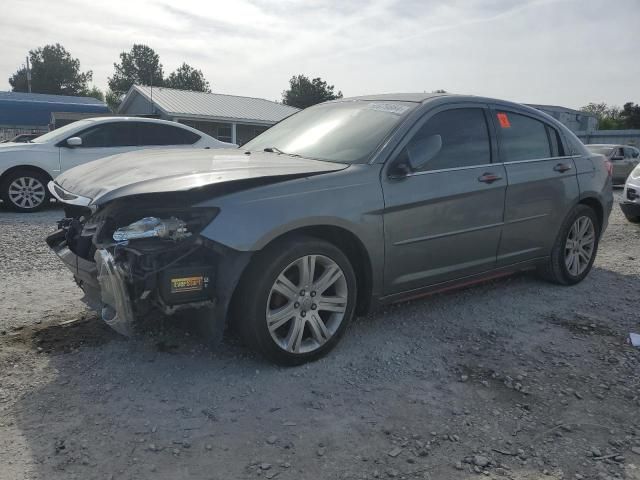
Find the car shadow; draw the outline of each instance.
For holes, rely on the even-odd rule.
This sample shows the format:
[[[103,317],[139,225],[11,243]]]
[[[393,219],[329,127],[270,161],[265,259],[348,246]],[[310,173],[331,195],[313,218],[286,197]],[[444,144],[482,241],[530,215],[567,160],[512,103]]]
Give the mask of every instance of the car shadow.
[[[390,440],[449,430],[448,424],[464,430],[455,412],[471,411],[469,421],[487,423],[482,413],[527,405],[526,415],[543,415],[554,407],[540,392],[521,392],[504,383],[516,365],[534,365],[529,374],[547,375],[542,352],[559,348],[557,355],[563,355],[585,342],[597,342],[600,335],[618,342],[633,324],[629,287],[636,284],[640,278],[595,267],[589,278],[575,287],[560,287],[544,283],[528,273],[495,280],[466,289],[385,307],[353,322],[344,339],[329,356],[309,365],[285,369],[267,363],[230,336],[213,352],[191,326],[160,320],[128,341],[113,332],[95,315],[62,324],[29,327],[3,342],[14,347],[0,363],[4,371],[14,363],[9,380],[17,385],[15,398],[3,406],[0,463],[10,461],[30,474],[35,478],[231,478],[274,472],[287,478],[330,478],[342,472],[370,472],[395,468],[400,473],[423,467],[439,478],[459,478],[451,465],[471,451],[471,445],[464,441],[434,441],[428,457],[410,456],[416,464],[388,455]],[[514,415],[491,416],[491,422],[474,433],[478,446],[496,438],[509,438],[526,421]],[[544,447],[538,436],[548,427],[535,422],[518,436],[517,442]],[[581,404],[553,413],[555,419],[580,414]],[[594,333],[581,329],[577,317],[589,326],[589,316],[599,318]],[[622,417],[602,413],[601,423],[617,425]],[[516,462],[510,465],[512,475],[530,468]],[[354,463],[354,454],[379,461]]]

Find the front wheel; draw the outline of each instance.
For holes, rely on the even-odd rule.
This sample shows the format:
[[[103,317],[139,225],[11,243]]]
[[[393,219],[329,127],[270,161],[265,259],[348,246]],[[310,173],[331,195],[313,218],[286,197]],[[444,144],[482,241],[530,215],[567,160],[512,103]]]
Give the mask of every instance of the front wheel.
[[[26,170],[18,170],[9,174],[0,187],[0,194],[6,206],[11,209],[18,212],[34,212],[43,208],[47,203],[50,197],[46,186],[49,179],[44,175],[36,171]]]
[[[600,232],[600,225],[595,211],[587,205],[577,204],[567,216],[556,239],[550,256],[546,264],[539,269],[541,276],[550,282],[566,285],[573,285],[583,280],[591,270],[598,248]]]
[[[234,299],[234,318],[245,341],[274,362],[287,365],[295,365],[314,360],[328,353],[336,344],[344,332],[354,313],[356,297],[356,280],[352,265],[342,251],[332,244],[315,238],[298,236],[274,244],[259,252],[245,274]]]

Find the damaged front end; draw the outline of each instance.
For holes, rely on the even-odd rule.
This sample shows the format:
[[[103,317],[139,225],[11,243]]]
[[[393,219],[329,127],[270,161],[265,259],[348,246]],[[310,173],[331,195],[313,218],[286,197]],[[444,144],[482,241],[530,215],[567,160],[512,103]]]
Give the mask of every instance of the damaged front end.
[[[169,315],[185,310],[204,320],[213,338],[221,337],[229,302],[242,270],[248,261],[248,254],[231,250],[198,234],[218,215],[216,208],[158,208],[158,202],[130,202],[125,198],[107,205],[93,213],[86,207],[70,206],[65,209],[66,217],[58,223],[59,230],[47,238],[47,243],[71,270],[77,283],[85,294],[85,302],[101,314],[103,320],[121,334],[131,336],[136,320],[154,311]]]

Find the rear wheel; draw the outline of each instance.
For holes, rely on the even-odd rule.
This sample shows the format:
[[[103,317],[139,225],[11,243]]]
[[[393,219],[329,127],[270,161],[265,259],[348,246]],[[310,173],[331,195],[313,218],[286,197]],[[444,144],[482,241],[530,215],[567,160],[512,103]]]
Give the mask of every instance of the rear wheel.
[[[597,216],[593,209],[586,205],[580,204],[575,206],[566,218],[557,237],[549,259],[546,264],[539,269],[541,276],[550,282],[566,285],[573,285],[583,280],[588,274],[591,269],[595,259],[599,242],[600,228]]]
[[[353,316],[356,297],[356,280],[352,266],[343,252],[330,243],[310,237],[298,236],[279,242],[258,253],[243,278],[235,299],[235,319],[244,340],[268,358],[280,364],[295,365],[314,360],[328,353],[336,344]]]
[[[47,184],[49,180],[45,175],[39,172],[30,170],[18,170],[11,173],[5,178],[0,189],[0,194],[6,206],[11,209],[18,212],[32,212],[40,210],[48,203],[50,196],[47,188]]]

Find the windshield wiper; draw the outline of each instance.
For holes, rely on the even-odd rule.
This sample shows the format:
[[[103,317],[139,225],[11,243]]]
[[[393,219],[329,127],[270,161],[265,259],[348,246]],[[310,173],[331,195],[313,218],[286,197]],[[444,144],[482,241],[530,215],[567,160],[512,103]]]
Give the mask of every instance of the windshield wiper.
[[[284,154],[286,153],[276,147],[267,147],[263,149],[263,151],[271,153]]]
[[[294,157],[301,157],[301,155],[297,154],[288,153],[281,150],[276,147],[267,147],[262,150],[269,153],[275,153],[289,156]]]

